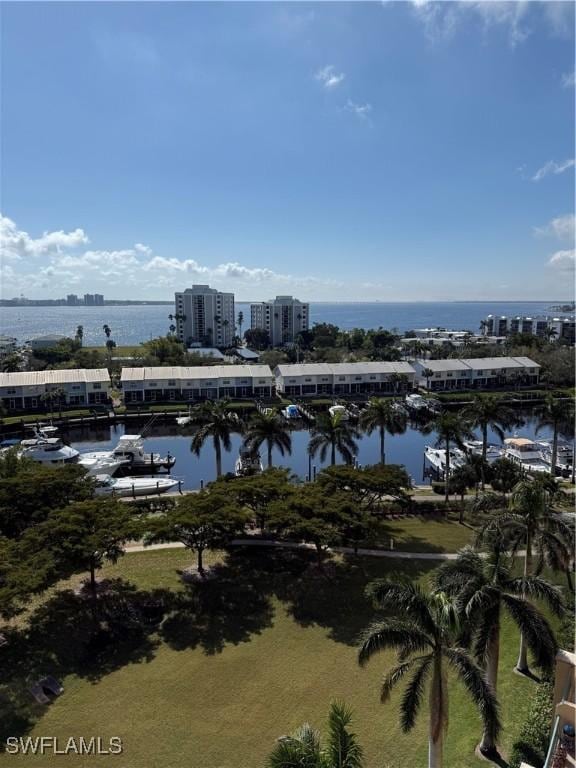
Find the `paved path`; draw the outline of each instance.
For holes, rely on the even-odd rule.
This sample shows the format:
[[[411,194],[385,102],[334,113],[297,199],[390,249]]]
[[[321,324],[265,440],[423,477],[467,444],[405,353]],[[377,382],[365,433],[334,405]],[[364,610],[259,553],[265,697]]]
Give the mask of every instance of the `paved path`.
[[[360,548],[356,551],[358,555],[398,559],[445,560],[451,560],[456,559],[457,553],[408,552],[404,551]],[[278,547],[288,549],[315,550],[314,546],[307,543],[287,542],[259,539],[236,539],[231,542],[232,546]],[[174,549],[185,548],[181,542],[170,542],[145,546],[140,543],[127,544],[125,548],[126,553],[143,552],[154,550]],[[332,547],[325,551],[344,554],[354,554],[354,549],[349,547]]]

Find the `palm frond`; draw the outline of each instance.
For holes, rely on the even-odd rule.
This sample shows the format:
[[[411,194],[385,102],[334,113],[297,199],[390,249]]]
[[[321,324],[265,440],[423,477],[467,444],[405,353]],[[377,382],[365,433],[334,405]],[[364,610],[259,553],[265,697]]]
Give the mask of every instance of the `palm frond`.
[[[557,649],[557,644],[553,633],[547,621],[537,609],[529,601],[504,593],[502,597],[502,601],[512,619],[522,633],[528,646],[534,657],[536,665],[545,670],[552,670]]]
[[[396,649],[405,654],[425,650],[431,646],[431,639],[412,622],[393,619],[372,624],[364,634],[358,656],[359,666],[364,666],[375,654],[388,649]]]
[[[356,735],[348,730],[352,717],[351,711],[341,702],[332,702],[330,710],[328,723],[329,731],[327,755],[329,768],[362,768],[364,764],[363,752]]]
[[[402,698],[400,710],[400,722],[403,733],[409,732],[414,726],[421,704],[426,680],[434,660],[433,654],[430,654],[421,661],[419,665],[407,686]]]
[[[501,725],[499,717],[499,707],[494,693],[486,681],[483,673],[476,663],[472,661],[465,649],[455,648],[447,648],[442,652],[450,665],[456,670],[460,679],[463,683],[472,700],[479,710],[482,718],[485,730],[495,744],[501,729]]]

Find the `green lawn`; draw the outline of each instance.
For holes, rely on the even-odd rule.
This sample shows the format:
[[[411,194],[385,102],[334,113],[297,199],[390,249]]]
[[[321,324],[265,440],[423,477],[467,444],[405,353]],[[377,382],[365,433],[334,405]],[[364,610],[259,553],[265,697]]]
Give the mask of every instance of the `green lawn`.
[[[395,520],[389,520],[381,524],[379,531],[379,547],[390,548],[390,539],[393,539],[393,549],[402,551],[423,552],[454,552],[468,544],[472,543],[475,534],[474,530],[465,525],[461,525],[451,520],[411,517]]]
[[[142,590],[171,589],[172,610],[159,631],[114,646],[114,653],[105,653],[97,664],[87,664],[81,652],[91,615],[83,603],[69,594],[56,598],[37,617],[33,636],[20,642],[16,637],[3,650],[2,678],[11,680],[16,715],[0,712],[1,738],[24,732],[33,735],[123,737],[124,757],[17,757],[0,754],[0,764],[63,768],[117,765],[121,768],[260,768],[275,739],[306,720],[323,729],[329,702],[335,698],[347,700],[355,712],[354,727],[366,748],[368,768],[419,768],[426,765],[426,708],[414,732],[403,736],[397,722],[398,695],[386,706],[379,703],[379,682],[392,656],[386,654],[361,671],[356,664],[356,638],[374,614],[362,595],[366,582],[376,577],[425,579],[433,566],[431,562],[366,559],[339,561],[328,577],[320,577],[305,555],[266,551],[239,551],[220,562],[218,578],[200,586],[184,587],[176,572],[192,562],[186,550],[162,550],[128,555],[105,571],[106,577],[123,578]],[[510,624],[504,625],[500,670],[500,697],[506,730],[501,742],[509,749],[527,709],[535,684],[512,673],[518,638]],[[446,768],[468,768],[485,764],[472,755],[481,729],[478,718],[458,685],[451,686],[451,715],[445,762]],[[66,692],[48,708],[32,706],[23,680],[41,673],[53,671],[64,680]]]

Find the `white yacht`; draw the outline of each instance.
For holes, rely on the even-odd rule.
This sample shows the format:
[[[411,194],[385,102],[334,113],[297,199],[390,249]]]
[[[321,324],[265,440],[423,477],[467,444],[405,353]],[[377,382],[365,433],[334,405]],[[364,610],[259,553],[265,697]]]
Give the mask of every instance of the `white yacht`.
[[[517,437],[504,439],[504,456],[519,465],[527,472],[539,472],[550,473],[550,464],[543,459],[542,451],[537,443],[527,438]]]
[[[429,446],[425,446],[425,457],[428,462],[436,473],[443,479],[446,472],[446,451],[442,448],[436,448]],[[463,465],[466,461],[466,456],[464,452],[458,448],[455,447],[450,449],[449,454],[450,469],[449,472],[451,474],[455,468]]]
[[[557,449],[556,466],[555,470],[556,474],[565,477],[569,477],[573,471],[574,452],[573,447],[569,444],[562,441],[558,441]],[[542,457],[550,466],[552,462],[552,440],[545,440],[536,442],[542,453]]]
[[[235,475],[240,477],[253,475],[261,473],[263,471],[263,467],[259,451],[253,452],[245,448],[240,448],[239,455],[235,463]]]
[[[104,475],[104,474],[112,476],[121,467],[126,466],[130,463],[128,459],[103,457],[92,457],[81,454],[77,463],[86,470],[88,476]]]
[[[491,444],[487,445],[486,459],[488,463],[492,463],[497,460],[503,458],[504,452],[501,447]],[[464,446],[469,453],[479,456],[482,456],[482,449],[483,445],[481,440],[470,440],[464,442]]]
[[[77,462],[79,457],[79,453],[76,449],[64,444],[60,438],[56,437],[34,437],[36,438],[22,440],[18,447],[21,456],[28,458],[38,463],[54,465]]]
[[[125,434],[119,438],[117,446],[111,451],[100,451],[83,453],[82,457],[88,459],[120,459],[127,462],[126,467],[131,472],[140,472],[153,473],[162,469],[169,470],[174,466],[176,459],[169,454],[163,458],[160,454],[146,452],[144,448],[144,440],[140,434],[133,435]]]
[[[339,416],[341,421],[345,421],[349,420],[349,414],[345,406],[341,405],[334,405],[328,408],[328,412],[331,417]]]
[[[96,484],[95,489],[95,494],[99,495],[121,497],[131,497],[153,495],[161,494],[169,491],[179,486],[179,481],[172,478],[160,477],[130,477],[114,478],[107,474],[102,474],[95,477]]]

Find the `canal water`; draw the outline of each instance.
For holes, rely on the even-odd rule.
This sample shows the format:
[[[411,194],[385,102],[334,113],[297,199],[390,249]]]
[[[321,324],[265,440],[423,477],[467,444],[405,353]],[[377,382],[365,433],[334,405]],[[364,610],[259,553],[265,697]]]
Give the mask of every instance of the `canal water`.
[[[165,422],[152,425],[145,433],[145,450],[163,455],[169,453],[177,459],[171,474],[182,481],[182,489],[198,489],[202,480],[205,484],[215,479],[216,474],[214,449],[210,438],[204,446],[198,457],[191,450],[192,433],[184,433],[175,423]],[[427,445],[434,445],[436,438],[435,434],[423,435],[415,426],[411,426],[404,435],[386,437],[386,462],[404,465],[414,483],[423,483],[424,450]],[[116,446],[119,437],[127,431],[131,434],[137,433],[144,425],[118,425],[99,428],[72,428],[63,437],[79,451],[110,450]],[[306,429],[292,431],[292,455],[282,457],[277,449],[273,453],[274,465],[288,467],[303,481],[310,470],[307,449],[310,435]],[[361,466],[379,462],[379,437],[377,432],[369,436],[363,435],[358,442],[359,448],[357,459]],[[242,438],[238,433],[232,436],[232,448],[230,452],[223,451],[223,472],[233,472]],[[518,435],[535,438],[536,420],[529,412],[521,415],[524,423],[515,430]],[[310,464],[319,472],[329,461],[329,454],[324,465],[317,454]],[[499,439],[494,433],[489,434],[489,443],[500,444]],[[542,430],[539,434],[539,439],[549,439],[550,431]],[[263,446],[262,459],[266,465],[266,450]]]

